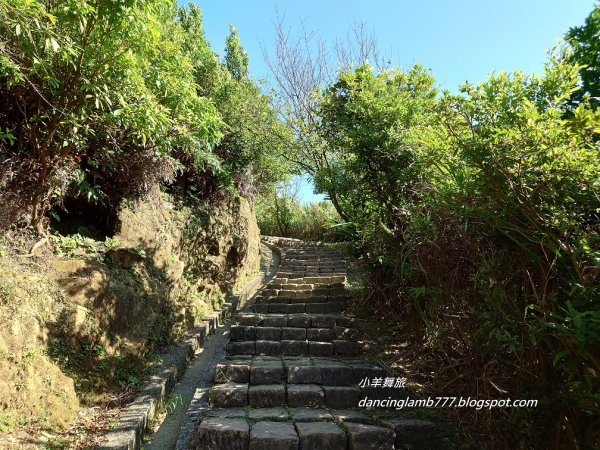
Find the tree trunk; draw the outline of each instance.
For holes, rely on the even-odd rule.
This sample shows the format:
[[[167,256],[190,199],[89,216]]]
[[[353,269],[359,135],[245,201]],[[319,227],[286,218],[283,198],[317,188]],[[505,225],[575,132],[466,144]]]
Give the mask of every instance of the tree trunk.
[[[331,201],[335,208],[337,212],[344,221],[349,222],[350,222],[349,216],[346,213],[342,208],[339,202],[336,194],[332,192],[330,192],[329,194],[328,192]]]

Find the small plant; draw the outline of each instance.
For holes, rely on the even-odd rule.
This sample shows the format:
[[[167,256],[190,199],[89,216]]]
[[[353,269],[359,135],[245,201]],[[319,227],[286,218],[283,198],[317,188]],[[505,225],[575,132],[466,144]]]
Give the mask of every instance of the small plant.
[[[174,394],[165,400],[165,407],[168,414],[170,414],[174,412],[179,405],[183,405],[182,397],[178,394]]]
[[[4,284],[0,284],[0,306],[9,304],[10,302],[13,297],[14,292],[14,288],[12,285]]]
[[[127,377],[127,387],[132,388],[138,387],[141,381],[136,375],[132,374],[128,374]]]
[[[22,356],[23,360],[30,361],[34,357],[39,354],[41,354],[39,350],[27,347],[25,347],[22,351]]]
[[[10,431],[15,424],[15,422],[13,418],[11,413],[3,413],[1,414],[0,415],[0,432],[6,432]]]
[[[139,256],[144,257],[146,256],[145,250],[140,247],[135,247],[130,249],[131,252]]]
[[[85,237],[80,234],[74,234],[68,236],[52,235],[51,238],[54,242],[56,251],[60,256],[73,256],[76,252],[76,250],[81,249],[85,251],[95,251],[97,248],[97,242],[90,238]]]
[[[118,239],[109,237],[106,237],[104,243],[105,246],[107,250],[114,249],[120,246],[120,243]]]

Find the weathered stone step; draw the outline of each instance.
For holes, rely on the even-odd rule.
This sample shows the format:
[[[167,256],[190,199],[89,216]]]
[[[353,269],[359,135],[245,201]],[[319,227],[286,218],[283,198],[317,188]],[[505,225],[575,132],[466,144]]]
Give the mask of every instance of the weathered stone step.
[[[254,408],[293,407],[324,407],[340,409],[357,407],[361,398],[362,393],[361,389],[353,386],[337,386],[313,384],[284,384],[280,382],[272,384],[259,384],[255,385],[247,383],[226,382],[214,385],[209,392],[209,405],[214,408],[243,408],[249,406]]]
[[[330,259],[343,259],[341,253],[334,250],[320,249],[316,249],[306,249],[301,251],[293,250],[288,250],[288,257],[294,259],[302,260],[307,259],[321,259],[325,260]]]
[[[232,320],[234,324],[249,326],[284,327],[303,328],[329,328],[340,327],[362,329],[364,325],[363,320],[338,314],[274,314],[241,313],[233,316]]]
[[[200,424],[193,448],[200,450],[252,449],[269,450],[291,449],[296,450],[386,450],[398,449],[429,450],[442,448],[440,434],[432,422],[424,420],[379,417],[357,409],[289,408],[274,407],[257,409],[249,408],[217,409],[210,411]]]
[[[262,298],[265,297],[276,297],[299,298],[319,297],[330,298],[340,297],[345,298],[349,297],[348,291],[344,288],[339,286],[333,287],[326,287],[310,288],[309,285],[294,284],[294,289],[263,289],[260,293],[258,297]]]
[[[268,304],[313,303],[340,303],[344,305],[348,305],[349,296],[345,295],[329,296],[320,296],[312,295],[304,297],[274,296],[276,297],[259,295],[255,297],[255,304]]]
[[[257,313],[266,314],[327,314],[325,313],[333,314],[343,312],[346,308],[346,302],[330,301],[318,303],[308,303],[304,301],[297,301],[289,303],[256,303],[252,306],[252,310]]]
[[[305,265],[291,265],[287,264],[280,268],[276,278],[286,278],[291,279],[296,278],[300,278],[304,276],[311,277],[345,277],[347,268],[333,265],[329,266],[321,266],[317,267],[304,264]]]
[[[278,302],[278,298],[283,298],[282,302],[304,301],[307,298],[310,303],[311,299],[316,299],[316,298],[328,301],[346,301],[351,298],[347,290],[337,288],[335,289],[295,290],[269,289],[261,291],[255,298],[258,303],[265,302]],[[317,300],[312,300],[313,302],[317,302]]]
[[[305,270],[309,272],[317,273],[322,272],[335,272],[342,273],[346,271],[346,266],[343,261],[339,260],[292,260],[286,259],[280,267],[281,273],[286,273]]]
[[[283,383],[284,381],[290,384],[318,384],[336,386],[350,386],[357,385],[366,378],[385,377],[385,372],[383,368],[377,365],[358,360],[341,360],[312,358],[308,357],[302,358],[261,358],[237,359],[227,360],[217,365],[214,375],[214,383],[221,383],[233,382],[238,383],[250,383],[251,385]]]
[[[284,290],[288,291],[301,290],[337,290],[344,289],[343,281],[339,282],[324,281],[318,282],[315,281],[311,282],[301,282],[296,280],[288,282],[286,278],[281,280],[275,279],[266,286],[264,290]],[[315,280],[312,278],[306,277],[306,279]]]
[[[277,356],[281,355],[288,356],[300,356],[304,355],[317,356],[356,356],[360,354],[362,350],[361,346],[358,342],[345,340],[335,340],[328,342],[301,340],[248,340],[246,341],[233,341],[228,344],[227,350],[230,355],[254,355]]]
[[[280,272],[267,286],[276,285],[294,284],[299,285],[332,286],[343,287],[346,279],[345,274],[341,273],[338,275],[318,276],[310,277],[312,276],[298,277],[296,278],[283,276]]]
[[[331,268],[315,270],[312,270],[300,267],[291,267],[277,273],[276,279],[299,279],[307,277],[313,278],[318,277],[344,277],[344,279],[346,275],[345,270],[337,268]]]
[[[328,342],[335,340],[359,341],[359,331],[354,328],[343,327],[323,328],[311,327],[307,328],[301,327],[268,327],[256,326],[232,325],[229,332],[231,341],[268,340],[272,341],[287,340],[302,340]]]
[[[309,276],[318,276],[345,275],[346,270],[346,266],[339,263],[331,263],[326,265],[322,263],[317,266],[316,263],[297,263],[291,264],[286,262],[281,266],[277,276],[290,278],[288,274],[301,273],[307,273],[312,274]]]

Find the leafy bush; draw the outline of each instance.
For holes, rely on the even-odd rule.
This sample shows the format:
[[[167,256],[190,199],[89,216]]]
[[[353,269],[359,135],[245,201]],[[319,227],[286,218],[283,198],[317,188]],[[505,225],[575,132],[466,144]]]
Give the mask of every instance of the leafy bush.
[[[312,241],[328,241],[341,239],[336,232],[335,226],[340,219],[330,201],[322,201],[318,203],[301,204],[294,196],[284,190],[274,191],[264,193],[258,197],[256,204],[256,214],[261,234],[275,236],[290,237]]]
[[[599,364],[594,353],[600,345],[600,314],[597,301],[600,289],[596,274],[600,269],[600,116],[585,95],[574,106],[571,100],[579,88],[579,66],[570,63],[563,55],[552,56],[543,76],[499,73],[478,86],[464,85],[459,96],[446,93],[437,98],[432,78],[417,66],[407,72],[393,71],[376,74],[367,65],[345,74],[320,95],[320,135],[328,144],[335,166],[316,175],[318,189],[335,191],[346,215],[350,218],[355,242],[369,275],[369,286],[378,298],[423,321],[422,333],[439,349],[454,348],[449,366],[463,368],[456,378],[443,381],[447,387],[466,375],[487,381],[482,385],[461,387],[467,395],[497,395],[498,390],[507,391],[514,398],[540,398],[543,404],[533,413],[506,411],[505,416],[525,427],[530,435],[526,443],[505,430],[506,422],[496,428],[509,447],[539,447],[546,439],[544,432],[567,431],[563,440],[556,440],[556,449],[576,442],[587,445],[600,439],[592,431],[597,424]]]
[[[179,44],[184,35],[173,20],[176,10],[171,2],[164,0],[145,2],[132,1],[109,3],[74,0],[57,4],[38,1],[11,1],[0,1],[0,34],[3,44],[0,72],[1,117],[5,134],[1,148],[3,160],[8,162],[3,172],[3,205],[13,196],[24,202],[32,224],[42,231],[46,212],[50,206],[60,201],[70,186],[78,185],[97,201],[103,201],[102,194],[91,180],[99,163],[118,161],[120,157],[152,150],[154,159],[167,158],[174,147],[181,147],[200,160],[222,135],[222,123],[212,102],[197,95],[189,60]],[[81,162],[86,176],[77,176]],[[110,173],[110,163],[101,166]]]
[[[578,67],[553,58],[542,77],[500,74],[477,87],[463,86],[464,96],[445,95],[440,104],[440,116],[449,135],[442,144],[431,146],[430,160],[440,171],[433,172],[432,185],[444,187],[431,194],[434,198],[427,206],[443,211],[465,226],[463,231],[476,246],[479,253],[472,279],[483,303],[472,305],[481,327],[471,338],[484,363],[493,358],[520,361],[510,381],[506,378],[508,374],[499,368],[497,376],[522,396],[534,391],[547,402],[547,392],[552,391],[552,406],[543,411],[549,415],[540,425],[553,425],[555,430],[568,428],[569,439],[579,442],[592,442],[586,428],[592,424],[599,385],[595,375],[600,369],[593,350],[600,344],[599,312],[595,300],[600,292],[598,282],[591,273],[600,261],[600,153],[596,135],[600,117],[584,99],[573,110],[568,108],[570,98],[578,88]]]
[[[267,168],[251,187],[244,187],[242,181],[248,173],[261,174],[253,165],[259,164],[291,138],[272,110],[269,97],[263,95],[242,69],[232,67],[244,62],[244,54],[234,29],[228,40],[227,64],[221,63],[204,38],[200,10],[194,6],[180,9],[170,0],[106,2],[75,0],[59,2],[0,0],[0,153],[3,163],[0,169],[0,222],[5,226],[17,223],[33,225],[40,233],[44,232],[48,210],[67,196],[83,196],[92,201],[116,208],[122,199],[141,195],[157,182],[171,183],[180,174],[184,194],[189,190],[200,199],[215,191],[234,191],[236,181],[241,191],[253,192],[264,179],[278,178],[278,169]]]

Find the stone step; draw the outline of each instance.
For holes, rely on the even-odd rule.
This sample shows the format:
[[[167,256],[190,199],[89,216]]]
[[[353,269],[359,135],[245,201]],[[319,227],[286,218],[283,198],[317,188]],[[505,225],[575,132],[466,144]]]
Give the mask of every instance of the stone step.
[[[306,277],[301,281],[288,281],[285,278],[281,280],[276,279],[267,284],[264,289],[269,290],[290,290],[323,289],[327,290],[334,289],[344,289],[344,281],[339,282],[323,281],[315,281],[307,282],[308,279],[314,280],[316,278]]]
[[[258,297],[276,297],[299,298],[319,297],[330,298],[340,297],[345,298],[349,298],[349,293],[345,288],[337,286],[335,287],[323,287],[309,288],[310,285],[305,285],[295,284],[293,289],[273,289],[275,288],[264,289],[259,293]]]
[[[297,284],[302,285],[321,285],[339,287],[343,287],[347,277],[343,274],[332,276],[313,276],[315,277],[308,276],[295,278],[291,277],[284,277],[279,274],[268,284],[272,285]]]
[[[239,313],[232,316],[232,322],[237,325],[254,326],[277,327],[308,328],[333,328],[338,327],[363,329],[364,325],[364,321],[356,318],[344,316],[340,314],[269,314],[247,313]]]
[[[345,271],[338,268],[321,268],[317,270],[313,270],[297,267],[292,268],[288,268],[277,273],[277,277],[286,278],[290,279],[307,277],[328,276],[334,277],[335,276],[345,276]]]
[[[357,407],[361,398],[361,390],[353,386],[336,386],[313,384],[285,384],[279,383],[254,385],[246,383],[229,382],[215,385],[209,390],[209,405],[214,408],[243,408],[249,406],[254,408],[293,407],[325,407],[340,409]]]
[[[263,408],[247,407],[217,408],[210,409],[203,414],[203,418],[245,418],[257,421],[262,420],[281,421],[304,422],[333,421],[340,423],[349,422],[376,425],[384,425],[388,428],[396,428],[401,424],[406,425],[410,424],[424,426],[432,423],[425,420],[407,419],[401,411],[378,411],[361,408],[352,408],[300,407],[296,408],[283,406]]]
[[[280,273],[286,273],[298,271],[306,271],[316,273],[322,272],[343,274],[346,270],[346,266],[340,260],[320,261],[313,260],[299,261],[290,261],[286,259],[282,265],[280,265]]]
[[[310,261],[329,262],[333,261],[338,262],[345,262],[345,260],[340,253],[325,252],[327,253],[319,252],[302,252],[288,251],[286,254],[285,262],[303,262]]]
[[[275,408],[249,408],[217,409],[210,411],[199,424],[192,448],[200,450],[271,450],[338,450],[385,450],[400,449],[427,450],[443,448],[442,440],[436,427],[431,421],[399,418],[380,418],[362,410],[350,409],[343,410],[320,408]]]
[[[292,340],[257,340],[231,341],[228,345],[227,350],[230,355],[237,355],[294,356],[310,355],[311,356],[358,356],[362,351],[362,347],[358,342],[345,340],[336,340],[330,342],[324,341]]]
[[[337,263],[342,264],[346,262],[344,258],[340,254],[330,253],[309,253],[301,254],[293,252],[287,252],[286,257],[284,260],[284,263],[300,263],[313,262],[325,264],[330,263]]]
[[[338,302],[347,305],[350,298],[350,295],[318,295],[314,294],[306,295],[302,294],[302,291],[295,291],[297,296],[281,295],[270,296],[261,294],[254,296],[255,304],[274,303],[282,304],[291,303],[334,303]]]
[[[278,297],[274,298],[262,298],[260,297],[255,300],[253,307],[259,305],[282,305],[315,304],[334,304],[338,306],[346,307],[350,305],[350,301],[346,298],[342,297],[332,298],[328,299],[323,297],[297,298]],[[303,314],[301,313],[289,313],[292,314]]]
[[[230,337],[230,341],[267,340],[273,341],[286,340],[302,340],[328,342],[335,340],[341,340],[358,341],[360,336],[359,330],[355,328],[343,327],[324,328],[310,327],[306,328],[302,327],[271,327],[236,325],[232,325],[229,331]]]
[[[346,273],[346,266],[339,262],[334,261],[328,262],[322,261],[306,261],[301,261],[291,262],[285,261],[280,267],[279,273],[283,274],[299,272],[308,272],[316,275],[321,274],[326,275],[334,273],[340,274],[341,275]]]
[[[304,301],[296,301],[289,303],[255,303],[251,308],[254,312],[262,314],[334,314],[343,312],[346,308],[346,302],[336,301],[337,302],[328,301],[320,303],[308,303]]]
[[[320,259],[316,258],[300,259],[293,259],[287,254],[280,265],[280,271],[284,272],[296,269],[309,268],[312,270],[335,268],[341,271],[346,271],[346,266],[338,259]]]
[[[308,357],[300,358],[265,358],[231,359],[216,365],[214,376],[214,382],[218,384],[230,382],[241,383],[248,383],[252,385],[281,383],[286,382],[290,384],[315,384],[337,386],[357,386],[364,378],[372,379],[376,377],[385,378],[386,374],[383,368],[378,365],[355,360],[344,360],[312,358]]]

